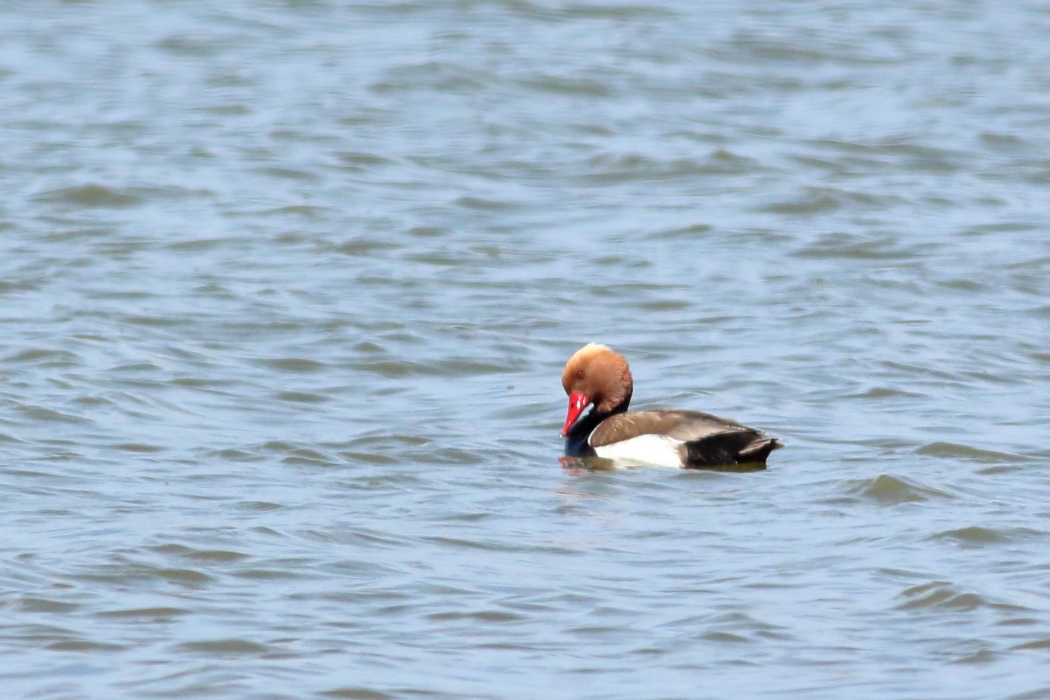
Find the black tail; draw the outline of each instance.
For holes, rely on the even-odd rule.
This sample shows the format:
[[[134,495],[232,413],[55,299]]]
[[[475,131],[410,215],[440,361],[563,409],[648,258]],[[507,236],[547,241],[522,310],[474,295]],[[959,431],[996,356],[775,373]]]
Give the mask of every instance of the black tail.
[[[739,464],[759,464],[764,465],[770,452],[783,446],[777,439],[750,431],[739,431],[717,434],[686,443],[687,453],[686,468],[709,468]]]

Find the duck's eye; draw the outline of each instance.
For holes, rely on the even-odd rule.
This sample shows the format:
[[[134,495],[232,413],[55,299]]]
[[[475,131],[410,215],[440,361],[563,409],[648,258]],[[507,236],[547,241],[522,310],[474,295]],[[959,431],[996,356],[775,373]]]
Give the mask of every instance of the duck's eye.
[[[576,378],[579,379],[583,379],[584,375],[584,374],[583,370],[578,370],[576,374]]]

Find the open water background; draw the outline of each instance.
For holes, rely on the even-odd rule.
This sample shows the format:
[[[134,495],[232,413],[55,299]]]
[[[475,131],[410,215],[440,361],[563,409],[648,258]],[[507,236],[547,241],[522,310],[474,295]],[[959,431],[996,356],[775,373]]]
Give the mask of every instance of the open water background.
[[[44,2],[0,4],[0,683],[4,697],[37,698],[997,698],[1050,699],[1050,5],[1045,2],[570,2],[511,0],[367,2]],[[561,466],[562,362],[585,341],[608,342],[633,362],[636,407],[679,406],[733,417],[784,439],[767,472],[735,474],[648,469],[594,472]]]

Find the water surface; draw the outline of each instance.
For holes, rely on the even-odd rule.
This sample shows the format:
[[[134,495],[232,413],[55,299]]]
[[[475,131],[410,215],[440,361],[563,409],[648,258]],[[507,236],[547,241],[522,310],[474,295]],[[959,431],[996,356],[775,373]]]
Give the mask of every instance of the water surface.
[[[1050,452],[1046,444],[1050,414],[1050,12],[1042,3],[783,3],[277,2],[7,2],[0,14],[0,442],[0,682],[13,698],[397,698],[1050,697]],[[562,363],[587,341],[608,342],[632,360],[636,407],[674,406],[714,412],[766,430],[786,442],[765,472],[742,474],[646,469],[595,472],[561,466]]]

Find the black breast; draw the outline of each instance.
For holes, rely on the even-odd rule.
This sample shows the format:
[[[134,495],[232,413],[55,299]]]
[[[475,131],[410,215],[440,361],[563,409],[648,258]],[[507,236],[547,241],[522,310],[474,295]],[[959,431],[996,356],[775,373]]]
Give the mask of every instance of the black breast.
[[[590,435],[598,424],[606,418],[609,414],[599,414],[592,409],[590,413],[577,420],[570,429],[565,439],[565,456],[583,458],[596,456],[596,452],[587,441]]]

